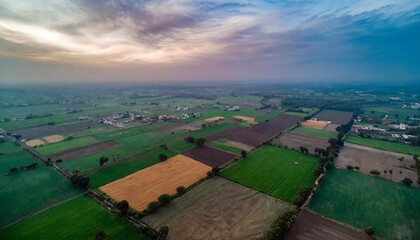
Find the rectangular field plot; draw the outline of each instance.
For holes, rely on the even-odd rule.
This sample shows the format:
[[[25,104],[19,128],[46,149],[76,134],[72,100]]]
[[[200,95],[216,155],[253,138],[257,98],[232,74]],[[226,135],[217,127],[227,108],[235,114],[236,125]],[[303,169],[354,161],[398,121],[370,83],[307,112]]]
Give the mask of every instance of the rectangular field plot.
[[[311,187],[315,181],[314,172],[318,165],[317,158],[294,151],[267,145],[259,148],[252,154],[223,171],[221,175],[226,178],[262,192],[289,202],[293,202],[298,192],[301,187]]]
[[[241,149],[237,147],[231,146],[225,144],[221,144],[216,142],[211,142],[209,143],[205,143],[208,145],[215,148],[226,151],[233,153],[237,155],[240,155],[242,150]]]
[[[399,182],[407,177],[414,181],[412,186],[419,186],[416,182],[418,178],[416,168],[408,168],[411,166],[415,166],[416,164],[412,156],[410,155],[384,151],[350,143],[345,143],[345,147],[341,149],[340,153],[335,163],[338,168],[345,168],[348,166],[357,166],[361,169],[357,170],[362,173],[367,174],[372,170],[378,170],[380,173],[380,177],[396,182]],[[398,159],[402,157],[405,158],[400,162]],[[392,173],[389,171],[392,170]]]
[[[352,112],[348,112],[332,110],[322,110],[322,111],[314,115],[314,118],[316,118],[321,121],[329,121],[335,124],[337,124],[342,125],[347,123],[352,119],[353,115],[353,113]]]
[[[206,146],[199,146],[194,148],[193,148],[182,153],[184,155],[211,167],[221,166],[227,163],[237,157],[237,155],[224,151],[219,150],[212,147]]]
[[[105,142],[95,143],[87,146],[69,150],[55,154],[50,157],[53,161],[60,159],[64,161],[84,156],[91,154],[111,148],[112,148],[118,145],[118,143],[116,142],[111,141],[107,141]]]
[[[218,177],[214,177],[202,183],[184,195],[174,200],[166,206],[159,209],[154,213],[144,218],[145,222],[155,228],[163,226],[169,226],[169,235],[167,239],[257,239],[261,238],[264,232],[267,231],[273,221],[287,210],[291,205],[287,203],[225,179]]]
[[[20,152],[10,153],[2,156],[0,160],[2,174],[0,174],[0,227],[13,223],[21,218],[35,213],[52,205],[80,194],[66,179],[57,173],[51,168],[43,165],[36,159],[25,152],[21,151]],[[22,166],[31,164],[32,163],[38,163],[40,166],[32,170],[21,171],[12,175],[6,174],[9,168]]]
[[[179,154],[165,161],[142,170],[110,183],[98,189],[104,192],[117,201],[127,200],[132,208],[138,211],[144,210],[150,202],[157,200],[158,197],[163,194],[167,194],[172,195],[176,193],[176,188],[180,186],[188,187],[199,180],[205,177],[212,168],[188,157]]]
[[[29,219],[1,230],[0,235],[4,239],[21,239],[44,240],[69,239],[95,239],[96,232],[100,230],[104,231],[106,235],[106,239],[137,239],[139,240],[148,238],[139,234],[137,229],[133,226],[105,210],[92,200],[87,197],[82,196],[51,208]]]
[[[355,136],[347,136],[345,141],[352,143],[357,144],[382,150],[396,152],[415,155],[420,155],[420,147],[418,147],[410,145],[391,142],[380,140],[368,138],[364,138]]]
[[[336,138],[339,132],[322,129],[314,129],[303,127],[299,127],[290,132],[295,133],[307,135],[324,138],[328,139],[331,138]]]
[[[87,146],[91,144],[99,142],[94,138],[89,136],[87,137],[78,138],[74,139],[60,142],[52,144],[41,146],[36,148],[35,150],[39,153],[45,156],[49,156],[69,150],[81,147]]]
[[[14,131],[14,133],[22,135],[22,138],[38,138],[48,136],[48,135],[59,134],[69,133],[81,131],[86,129],[92,124],[88,122],[83,122],[81,123],[65,125],[56,125],[52,126],[48,125],[39,126],[35,127],[25,128]]]
[[[395,183],[379,178],[370,177],[362,174],[346,170],[334,169],[330,169],[326,176],[311,204],[311,209],[324,216],[363,229],[367,227],[372,227],[376,235],[382,239],[409,240],[420,239],[420,207],[419,203],[420,195],[420,189],[411,188],[401,184]]]
[[[303,146],[304,147],[308,149],[310,153],[315,154],[315,149],[318,148],[326,149],[330,144],[329,145],[328,140],[329,139],[312,136],[294,133],[288,133],[284,135],[283,135],[279,138],[274,140],[274,144],[280,146],[286,147],[290,149],[294,149],[299,150],[299,147]]]
[[[10,142],[6,141],[8,142],[0,143],[0,153],[4,154],[7,153],[17,152],[21,150],[20,147],[13,143],[14,142]]]
[[[299,213],[292,227],[287,235],[285,239],[288,240],[312,240],[316,239],[329,240],[371,240],[373,239],[363,232],[354,230],[350,228],[343,225],[322,217],[306,209],[302,209]]]
[[[164,154],[170,158],[176,155],[176,153],[172,151],[159,148],[153,150],[138,154],[126,160],[122,160],[122,161],[114,165],[109,166],[104,168],[101,168],[94,172],[86,175],[90,178],[90,184],[97,188],[111,182],[126,176],[140,170],[155,164],[159,162],[159,154]]]

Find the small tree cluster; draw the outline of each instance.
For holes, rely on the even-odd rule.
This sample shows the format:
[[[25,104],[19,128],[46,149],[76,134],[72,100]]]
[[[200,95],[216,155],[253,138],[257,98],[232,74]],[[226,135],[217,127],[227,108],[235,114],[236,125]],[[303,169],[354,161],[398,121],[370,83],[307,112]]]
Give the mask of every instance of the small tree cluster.
[[[305,154],[308,154],[309,152],[307,148],[302,146],[300,146],[299,149],[299,151]]]
[[[266,240],[274,240],[283,239],[283,238],[292,225],[295,219],[296,219],[297,209],[296,207],[293,207],[290,209],[284,214],[277,219],[271,226],[269,231],[264,234],[263,239]]]
[[[294,203],[297,207],[301,207],[310,195],[312,190],[312,189],[308,187],[303,187],[305,188],[300,188],[297,196],[295,200],[294,199]]]
[[[198,146],[205,144],[203,143],[207,142],[207,139],[205,138],[199,138],[195,140],[195,144],[200,145]]]
[[[85,177],[77,175],[72,175],[69,180],[70,180],[73,185],[74,186],[78,187],[82,189],[86,189],[89,185],[89,183],[90,179],[87,177]]]
[[[109,158],[107,157],[102,156],[99,161],[99,165],[102,166],[107,162],[109,161]]]
[[[179,196],[183,195],[186,191],[186,188],[184,186],[180,186],[176,189],[178,196]]]
[[[164,161],[168,159],[168,156],[164,154],[159,154],[159,161],[163,162]]]
[[[121,213],[126,214],[128,212],[129,208],[129,203],[125,200],[121,200],[123,201],[118,202],[115,204],[115,208],[119,210]]]
[[[400,182],[403,183],[405,185],[410,186],[411,186],[411,185],[413,182],[411,179],[406,177],[407,178],[405,178]]]
[[[37,167],[38,167],[38,163],[31,163],[31,164],[18,167],[13,167],[9,169],[9,174],[12,175],[20,171],[26,171],[34,169]]]
[[[188,136],[183,139],[188,142],[193,143],[195,142],[195,138],[192,136]]]
[[[377,170],[371,170],[370,173],[371,174],[375,176],[381,175],[379,174],[381,173]]]

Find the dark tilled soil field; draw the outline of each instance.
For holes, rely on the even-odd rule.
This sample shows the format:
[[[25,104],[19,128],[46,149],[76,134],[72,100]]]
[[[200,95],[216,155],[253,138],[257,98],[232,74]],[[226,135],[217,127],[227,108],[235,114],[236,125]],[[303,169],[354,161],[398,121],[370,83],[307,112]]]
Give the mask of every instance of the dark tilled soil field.
[[[97,143],[87,146],[65,151],[61,153],[53,155],[50,158],[54,161],[60,159],[64,161],[73,159],[91,154],[111,148],[112,148],[118,145],[119,143],[112,141],[106,141],[108,142],[103,142]]]
[[[237,157],[236,155],[207,146],[199,146],[192,149],[186,151],[182,153],[184,155],[202,163],[212,167],[221,166],[225,164],[233,159]]]
[[[246,144],[255,147],[271,139],[279,134],[283,131],[302,121],[303,117],[291,115],[284,114],[272,119],[268,122],[262,123],[254,126],[243,131],[238,132],[237,134],[233,134],[226,137],[230,140]]]
[[[348,123],[352,118],[353,114],[352,112],[348,112],[332,110],[323,110],[315,115],[314,117],[321,121],[330,121],[334,124],[342,125]]]
[[[22,135],[22,139],[33,139],[51,135],[56,134],[60,134],[76,132],[84,130],[88,128],[91,124],[90,122],[81,122],[81,123],[59,126],[54,126],[46,125],[34,127],[26,128],[24,128],[14,131],[14,133]]]
[[[221,138],[225,138],[229,136],[236,135],[241,132],[249,129],[248,127],[240,126],[237,126],[230,128],[220,132],[212,134],[206,136],[206,139],[209,141],[213,141]]]
[[[288,240],[317,240],[321,239],[326,240],[373,240],[366,234],[352,229],[322,217],[309,211],[309,210],[304,209],[299,213],[297,218],[285,239]]]
[[[290,149],[299,149],[300,146],[306,147],[309,151],[311,153],[315,153],[315,149],[318,148],[326,149],[330,144],[328,143],[328,139],[324,138],[294,133],[288,133],[284,135],[282,135],[279,139],[275,139],[274,142],[275,145],[286,147],[286,146]]]
[[[206,239],[211,240],[228,239],[233,240],[238,239],[261,239],[265,231],[267,231],[274,220],[290,208],[290,204],[266,195],[228,180],[218,177],[214,177],[204,182],[182,196],[173,200],[172,202],[165,206],[160,208],[154,213],[144,218],[144,222],[157,229],[163,226],[169,226],[169,231],[168,240],[193,239]]]

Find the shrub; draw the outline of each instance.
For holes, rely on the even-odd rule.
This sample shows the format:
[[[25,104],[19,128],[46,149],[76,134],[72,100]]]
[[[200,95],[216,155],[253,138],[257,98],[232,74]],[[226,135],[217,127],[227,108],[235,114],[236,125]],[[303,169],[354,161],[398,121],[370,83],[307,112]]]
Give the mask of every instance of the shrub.
[[[400,182],[403,183],[405,185],[410,186],[411,186],[411,185],[413,182],[411,179],[406,177],[407,178],[405,178]]]
[[[377,176],[380,175],[380,172],[377,170],[372,170],[371,169],[370,174]]]
[[[186,192],[186,188],[183,186],[181,186],[176,189],[177,193],[180,197],[182,195]]]
[[[168,194],[164,194],[160,196],[159,195],[158,200],[159,202],[165,205],[166,204],[168,204],[172,199]]]

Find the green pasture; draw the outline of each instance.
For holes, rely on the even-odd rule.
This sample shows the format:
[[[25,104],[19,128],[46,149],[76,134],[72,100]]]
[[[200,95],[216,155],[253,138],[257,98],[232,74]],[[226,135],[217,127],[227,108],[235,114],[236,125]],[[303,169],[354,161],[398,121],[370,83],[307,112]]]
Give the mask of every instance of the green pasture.
[[[64,151],[73,149],[90,145],[95,143],[98,142],[96,139],[90,136],[86,136],[86,137],[77,138],[70,140],[66,140],[61,142],[40,146],[35,148],[36,151],[41,154],[45,156],[48,156],[59,153]]]
[[[303,127],[299,127],[291,131],[293,133],[297,133],[309,135],[324,138],[328,138],[326,139],[333,138],[337,138],[338,132],[321,129],[315,129]]]
[[[418,147],[406,144],[403,144],[392,142],[369,138],[364,138],[356,136],[347,136],[346,139],[347,142],[365,146],[374,148],[387,151],[402,153],[414,155],[420,155],[420,147]]]

